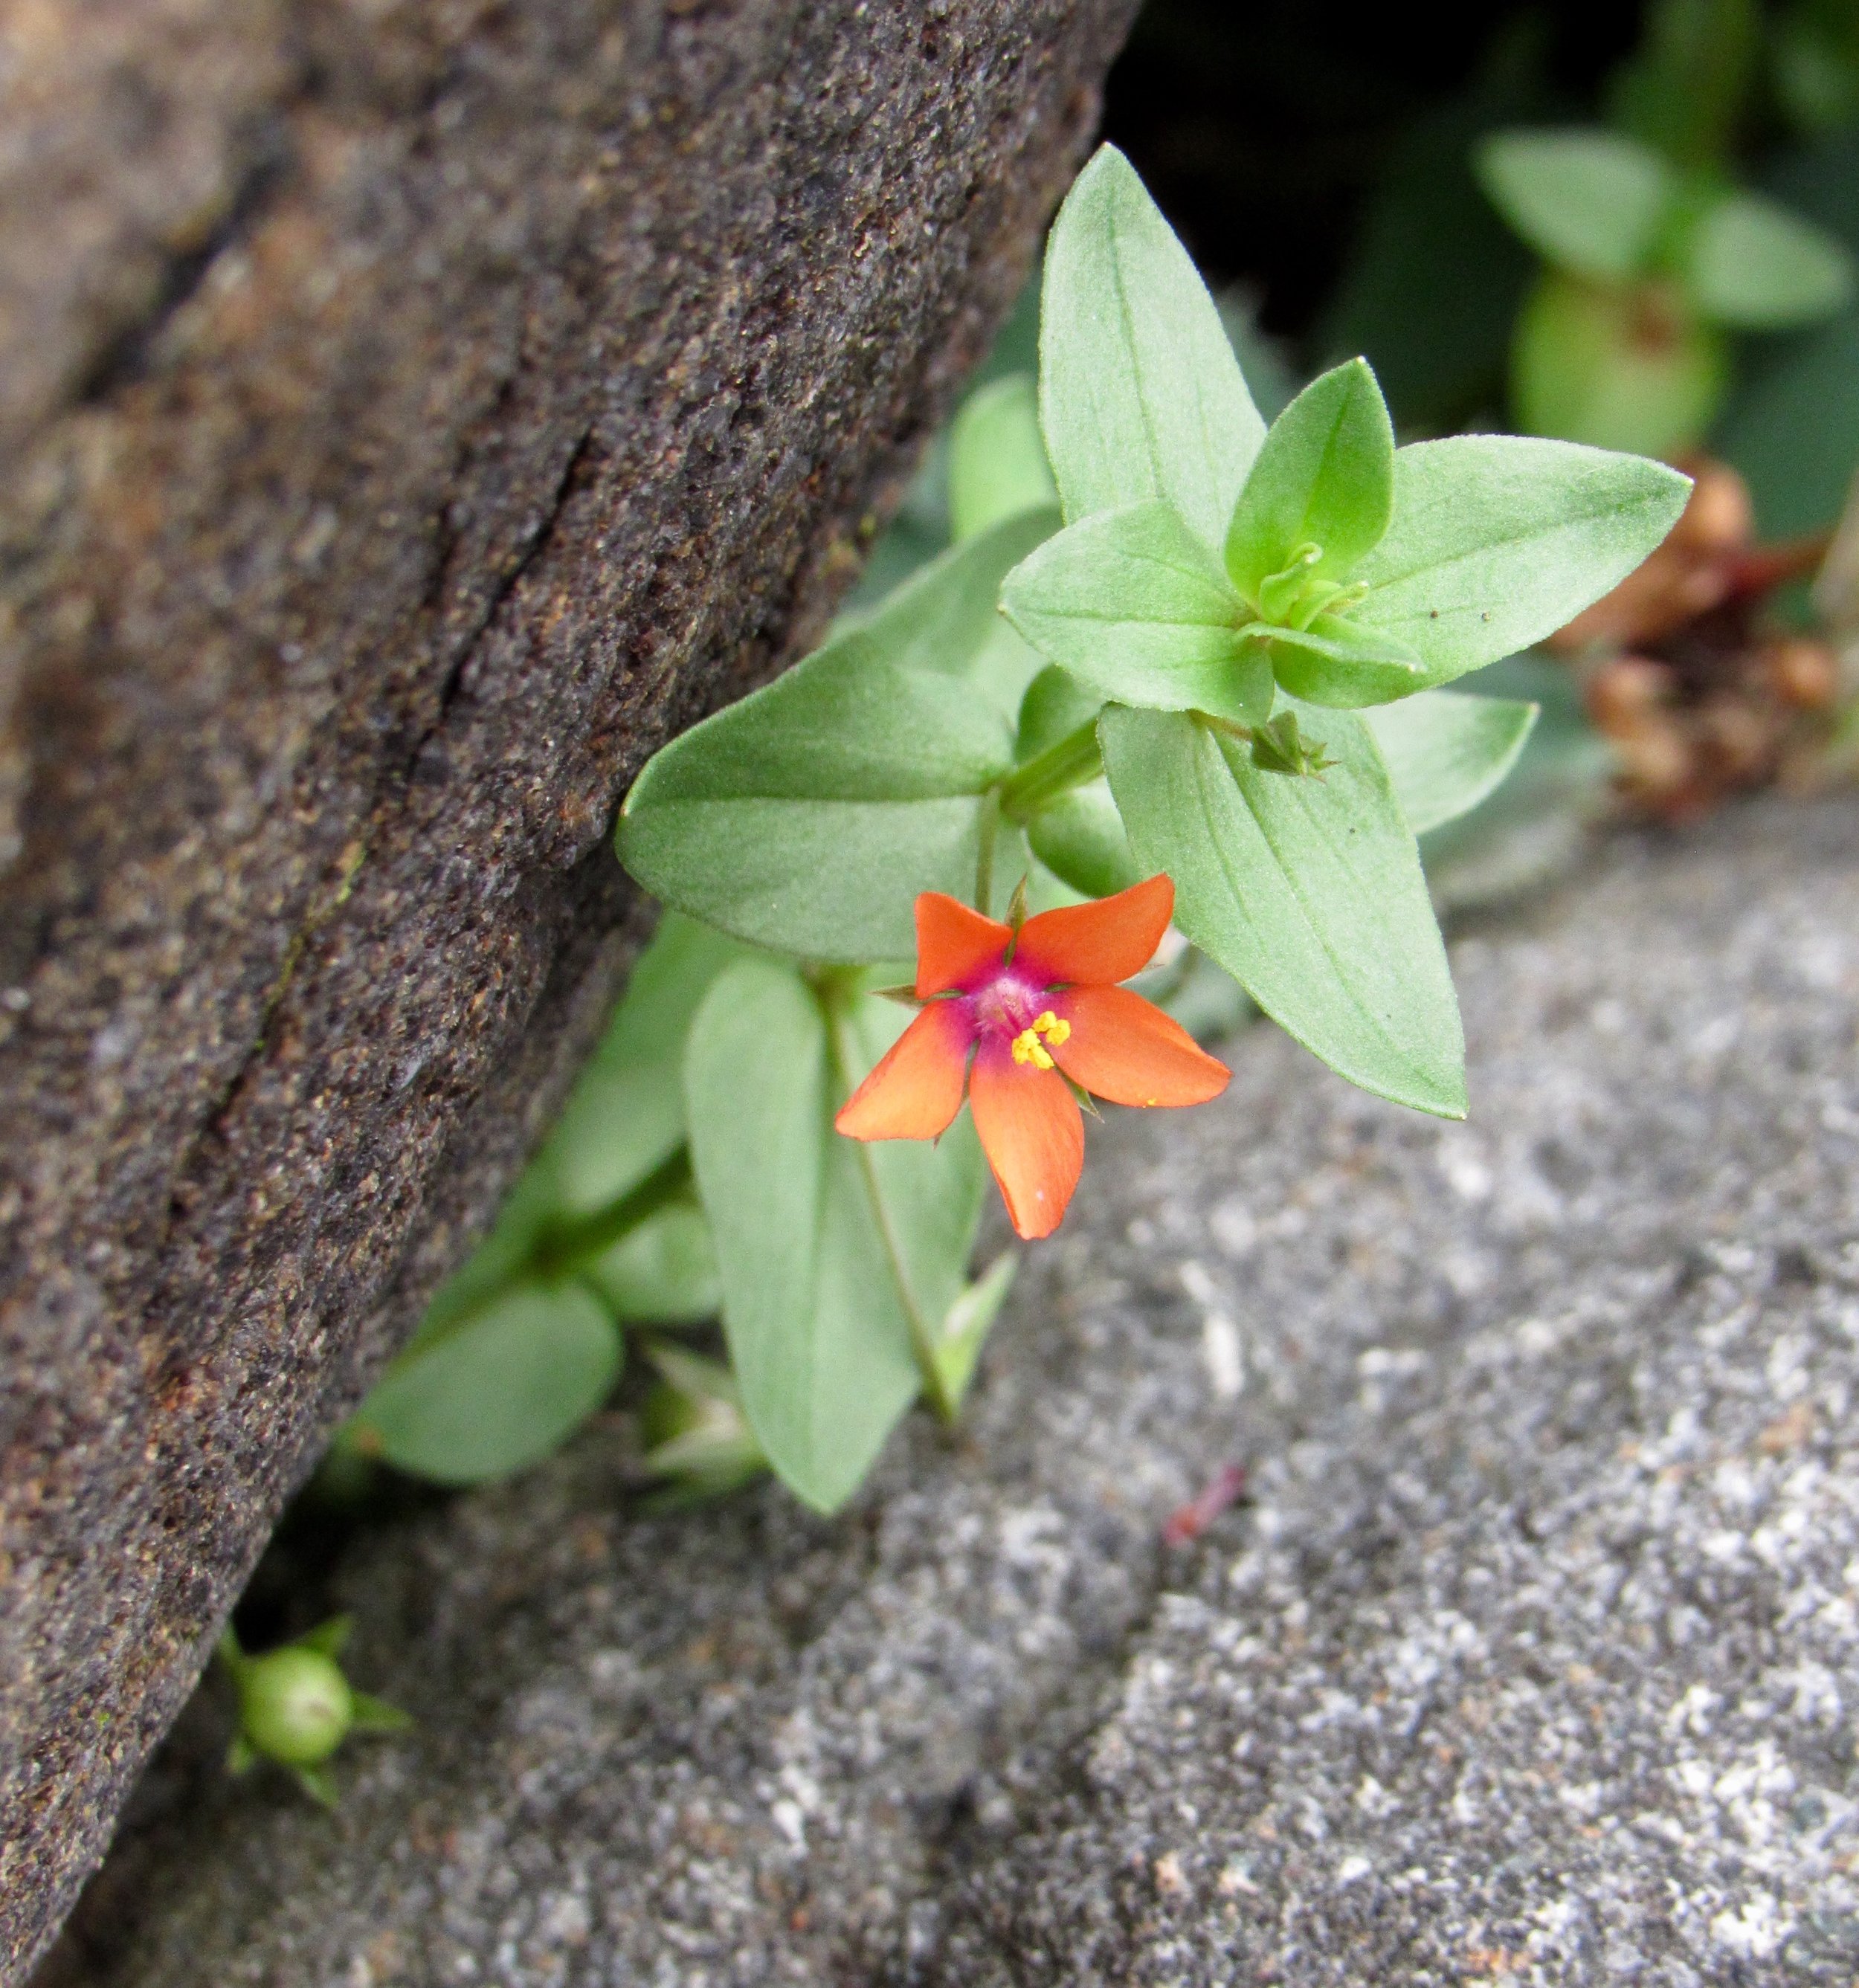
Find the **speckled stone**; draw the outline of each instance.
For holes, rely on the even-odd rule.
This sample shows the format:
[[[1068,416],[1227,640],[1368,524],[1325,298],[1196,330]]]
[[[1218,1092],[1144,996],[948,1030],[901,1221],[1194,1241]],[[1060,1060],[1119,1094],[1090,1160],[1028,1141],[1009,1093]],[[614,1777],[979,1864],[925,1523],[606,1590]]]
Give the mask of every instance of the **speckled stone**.
[[[1268,1029],[1241,1039],[1227,1096],[1197,1114],[1123,1116],[1099,1134],[1067,1230],[1032,1256],[957,1439],[913,1424],[853,1512],[821,1523],[770,1489],[675,1520],[626,1514],[618,1422],[519,1484],[432,1507],[357,1544],[337,1584],[363,1619],[357,1672],[419,1713],[418,1733],[346,1761],[344,1807],[327,1819],[262,1778],[235,1788],[198,1764],[224,1738],[224,1708],[205,1701],[154,1775],[60,1965],[101,1988],[471,1983],[714,1988],[779,1982],[971,1988],[1094,1984],[1849,1983],[1859,1971],[1859,1483],[1851,1411],[1859,1371],[1859,809],[1848,800],[1742,807],[1684,839],[1616,839],[1576,883],[1455,946],[1471,1046],[1473,1118],[1446,1126],[1353,1093]],[[1161,1544],[1164,1518],[1230,1462],[1246,1467],[1250,1495],[1185,1547]]]
[[[1096,121],[1097,90],[1135,0],[144,0],[0,8],[0,1980],[15,1980],[103,1851],[122,1798],[194,1681],[281,1507],[520,1166],[624,968],[627,899],[605,841],[621,794],[659,743],[804,647],[1015,295]]]

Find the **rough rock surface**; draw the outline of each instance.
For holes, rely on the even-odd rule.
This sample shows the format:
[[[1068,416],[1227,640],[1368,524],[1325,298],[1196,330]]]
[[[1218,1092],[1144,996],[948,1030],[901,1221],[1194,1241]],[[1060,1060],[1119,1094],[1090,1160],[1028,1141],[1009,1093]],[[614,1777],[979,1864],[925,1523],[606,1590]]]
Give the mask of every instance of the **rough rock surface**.
[[[1617,840],[1579,883],[1456,945],[1472,1055],[1473,1121],[1443,1126],[1352,1093],[1268,1030],[1242,1039],[1228,1096],[1199,1114],[1126,1117],[1099,1134],[1068,1229],[1033,1256],[956,1442],[913,1425],[854,1512],[825,1523],[770,1490],[678,1519],[628,1513],[618,1423],[520,1483],[428,1509],[354,1547],[337,1583],[364,1623],[357,1672],[419,1713],[417,1734],[348,1757],[341,1813],[320,1815],[277,1782],[229,1785],[171,1751],[61,1957],[69,1977],[119,1988],[348,1984],[1015,1984],[1850,1983],[1859,1970],[1859,810],[1848,800],[1739,810],[1682,840]],[[1185,1546],[1161,1543],[1163,1518],[1230,1461],[1247,1467],[1250,1496]],[[225,1735],[209,1696],[193,1714],[201,1757]]]
[[[283,1500],[517,1166],[621,968],[623,895],[604,837],[629,777],[669,732],[766,673],[814,627],[907,462],[1005,313],[1095,122],[1097,88],[1134,0],[107,0],[0,6],[0,1978],[11,1978],[102,1851],[121,1796],[181,1702]]]

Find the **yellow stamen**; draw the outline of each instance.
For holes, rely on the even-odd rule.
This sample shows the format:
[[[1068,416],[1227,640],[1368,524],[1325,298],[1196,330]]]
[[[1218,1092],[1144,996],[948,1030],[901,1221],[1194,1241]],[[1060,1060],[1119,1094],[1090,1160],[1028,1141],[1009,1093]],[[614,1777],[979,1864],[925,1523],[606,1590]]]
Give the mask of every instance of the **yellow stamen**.
[[[1061,1046],[1070,1037],[1070,1024],[1049,1010],[1043,1013],[1011,1043],[1012,1060],[1021,1065],[1030,1063],[1039,1070],[1051,1070],[1055,1067],[1046,1043]],[[1045,1043],[1039,1039],[1043,1036],[1048,1040]]]

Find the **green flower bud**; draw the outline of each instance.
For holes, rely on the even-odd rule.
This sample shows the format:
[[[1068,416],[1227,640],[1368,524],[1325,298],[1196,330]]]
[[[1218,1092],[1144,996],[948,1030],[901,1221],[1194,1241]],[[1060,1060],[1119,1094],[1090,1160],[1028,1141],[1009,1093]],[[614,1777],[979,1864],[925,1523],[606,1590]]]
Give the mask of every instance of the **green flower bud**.
[[[306,1767],[323,1762],[335,1751],[355,1721],[354,1696],[340,1667],[329,1655],[300,1645],[291,1645],[264,1655],[242,1659],[236,1671],[242,1735],[255,1751],[287,1766]]]

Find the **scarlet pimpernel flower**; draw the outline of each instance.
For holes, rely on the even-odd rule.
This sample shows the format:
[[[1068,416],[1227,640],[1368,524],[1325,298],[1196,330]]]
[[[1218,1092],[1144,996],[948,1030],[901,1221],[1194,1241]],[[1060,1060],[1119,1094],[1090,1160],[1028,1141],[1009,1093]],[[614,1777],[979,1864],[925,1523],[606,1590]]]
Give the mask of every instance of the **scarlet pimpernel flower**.
[[[1048,1235],[1061,1222],[1082,1169],[1083,1124],[1075,1090],[1129,1106],[1184,1106],[1207,1101],[1224,1089],[1231,1073],[1159,1008],[1120,985],[1152,959],[1171,918],[1174,892],[1169,877],[1160,875],[1102,901],[1044,912],[1018,925],[991,919],[943,893],[925,892],[916,901],[918,965],[915,993],[922,1010],[836,1115],[837,1130],[858,1140],[937,1138],[958,1115],[966,1089],[980,1139],[1018,1233],[1029,1239]]]

